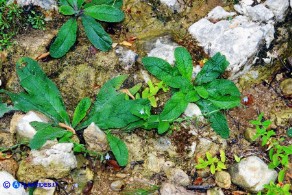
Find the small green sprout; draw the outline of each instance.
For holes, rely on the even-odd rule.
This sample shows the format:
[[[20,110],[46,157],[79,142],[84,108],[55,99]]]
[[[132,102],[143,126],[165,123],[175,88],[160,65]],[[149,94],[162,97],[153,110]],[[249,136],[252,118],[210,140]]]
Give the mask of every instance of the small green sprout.
[[[220,160],[216,157],[212,157],[212,155],[208,152],[206,152],[206,160],[199,158],[199,164],[198,164],[194,167],[198,169],[203,169],[209,166],[212,174],[215,174],[216,171],[222,171],[222,169],[226,169],[226,165],[224,164],[226,160],[226,156],[224,151],[222,150],[220,150]]]

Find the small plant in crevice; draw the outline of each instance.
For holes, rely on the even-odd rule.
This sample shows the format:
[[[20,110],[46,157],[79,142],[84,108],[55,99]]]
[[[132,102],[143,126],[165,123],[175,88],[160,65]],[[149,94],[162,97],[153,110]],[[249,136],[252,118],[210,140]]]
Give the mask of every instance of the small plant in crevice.
[[[30,25],[35,29],[45,30],[45,22],[44,18],[45,19],[43,15],[36,12],[32,10],[28,16],[28,19],[27,20]]]
[[[122,0],[93,0],[89,3],[87,3],[83,0],[60,0],[60,4],[59,11],[64,15],[68,16],[72,16],[67,22],[63,24],[59,31],[55,40],[50,47],[49,51],[51,56],[55,58],[59,58],[65,55],[74,44],[76,40],[77,34],[77,19],[80,17],[86,34],[90,42],[97,48],[103,51],[108,51],[112,45],[112,41],[109,35],[105,31],[102,26],[98,21],[107,22],[121,22],[124,18],[124,13],[120,10],[123,4]]]
[[[212,174],[215,174],[216,171],[223,171],[221,170],[226,169],[225,160],[226,162],[226,156],[224,151],[222,150],[220,150],[220,158],[219,160],[216,156],[214,157],[208,152],[206,152],[206,160],[202,159],[204,158],[199,157],[198,162],[198,164],[194,167],[197,169],[203,169],[207,167],[209,167]]]
[[[261,145],[266,147],[268,152],[269,158],[271,162],[268,164],[269,168],[273,169],[277,167],[281,169],[278,174],[278,185],[273,182],[269,184],[264,185],[265,190],[265,194],[273,195],[272,194],[286,195],[290,194],[289,189],[290,191],[290,184],[283,184],[283,182],[286,172],[289,168],[289,157],[292,153],[292,145],[285,146],[280,144],[286,140],[283,137],[279,138],[274,137],[277,133],[273,130],[268,130],[269,126],[271,125],[271,121],[262,119],[265,114],[261,113],[256,120],[253,120],[249,122],[256,126],[256,133],[253,140],[255,140],[260,137],[261,141]],[[258,194],[259,195],[263,194],[260,191]]]
[[[166,132],[169,128],[171,123],[173,122],[186,110],[188,103],[194,102],[199,106],[205,118],[209,120],[213,129],[222,137],[227,139],[229,136],[229,129],[226,118],[222,113],[221,110],[233,108],[240,105],[240,93],[234,82],[224,79],[218,78],[225,70],[229,64],[225,57],[219,53],[218,53],[208,60],[196,77],[194,81],[192,79],[192,75],[193,65],[190,53],[183,47],[176,48],[174,53],[175,59],[175,65],[171,66],[169,63],[162,59],[154,57],[145,57],[141,60],[145,68],[152,74],[167,85],[173,89],[172,97],[166,102],[162,112],[158,115],[149,115],[143,128],[158,128],[158,133],[161,134]]]

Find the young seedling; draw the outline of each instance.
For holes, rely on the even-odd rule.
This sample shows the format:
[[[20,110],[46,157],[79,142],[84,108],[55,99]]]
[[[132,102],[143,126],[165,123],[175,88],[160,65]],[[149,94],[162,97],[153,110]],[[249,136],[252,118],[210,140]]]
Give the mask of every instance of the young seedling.
[[[226,160],[225,152],[222,150],[220,150],[220,159],[216,158],[218,157],[214,157],[208,152],[206,152],[206,160],[205,160],[200,157],[198,160],[199,163],[194,167],[197,169],[203,169],[207,167],[209,167],[212,174],[215,174],[216,171],[222,171],[222,169],[226,169],[226,165],[224,164]]]
[[[55,58],[59,58],[65,55],[74,44],[76,40],[77,32],[77,19],[81,17],[82,24],[84,28],[86,35],[91,43],[98,49],[102,51],[107,51],[111,48],[112,44],[112,40],[106,32],[98,21],[107,22],[121,22],[124,18],[124,13],[120,10],[123,4],[122,0],[93,0],[89,3],[87,3],[83,0],[60,0],[60,4],[59,11],[64,15],[71,17],[67,22],[63,24],[59,31],[55,40],[50,47],[50,55]]]

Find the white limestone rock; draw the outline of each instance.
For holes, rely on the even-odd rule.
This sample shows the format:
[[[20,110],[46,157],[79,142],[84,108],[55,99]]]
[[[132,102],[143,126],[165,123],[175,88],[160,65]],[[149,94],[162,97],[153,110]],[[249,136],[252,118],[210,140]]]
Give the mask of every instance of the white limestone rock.
[[[184,115],[186,115],[188,117],[197,117],[200,121],[204,119],[204,116],[203,118],[202,113],[199,107],[194,103],[189,103],[185,111],[184,110]]]
[[[251,7],[253,6],[246,6],[246,15],[254,21],[265,22],[266,22],[272,19],[274,16],[273,12],[269,9],[267,8],[262,4],[258,4],[258,5]]]
[[[57,1],[55,0],[16,0],[17,3],[18,4],[21,6],[26,6],[30,4],[35,5],[33,6],[38,6],[44,9],[49,10],[58,10]],[[13,3],[15,0],[9,0],[8,3]]]
[[[268,0],[265,2],[265,6],[266,6],[274,13],[276,21],[279,22],[280,22],[284,21],[286,16],[289,9],[289,0]]]
[[[69,174],[71,170],[77,167],[77,162],[76,158],[73,153],[73,143],[58,143],[56,144],[49,144],[45,146],[40,150],[31,150],[30,155],[25,159],[21,161],[17,174],[18,180],[26,182],[32,182],[36,181],[40,179],[51,178],[55,178],[57,179],[65,177]]]
[[[178,12],[182,11],[182,6],[178,0],[160,0],[161,3],[166,5],[167,6],[174,12]]]
[[[32,139],[35,134],[36,134],[36,130],[29,124],[34,121],[47,123],[50,120],[45,115],[32,111],[30,111],[24,115],[16,114],[13,117],[10,124],[10,133],[14,134],[15,133],[19,136],[25,138]]]
[[[231,17],[237,14],[234,12],[228,12],[224,10],[221,6],[216,6],[218,7],[215,7],[212,11],[208,13],[207,18],[213,20],[218,20],[225,19],[229,17]]]
[[[269,169],[267,164],[264,163],[261,159],[256,156],[250,156],[231,166],[229,170],[230,176],[231,174],[231,179],[233,183],[251,192],[257,192],[262,190],[263,189],[263,185],[268,184],[272,181],[275,181],[277,177],[277,173],[275,170]]]
[[[18,188],[13,187],[13,182],[15,182],[17,181],[12,175],[5,171],[0,171],[0,183],[1,185],[0,190],[0,194],[3,195],[28,195],[28,194],[25,190],[23,186],[19,186]],[[9,186],[8,188],[4,188],[4,186],[8,186],[8,182],[9,182]]]
[[[168,63],[173,64],[174,64],[175,59],[174,56],[174,51],[179,45],[173,42],[169,39],[167,39],[163,37],[159,38],[158,38],[155,43],[153,48],[149,51],[148,56],[151,57],[157,57],[166,60]]]
[[[126,70],[128,70],[134,65],[138,58],[138,54],[137,54],[133,51],[124,47],[118,46],[115,50],[116,54],[119,58],[119,61],[122,67]]]

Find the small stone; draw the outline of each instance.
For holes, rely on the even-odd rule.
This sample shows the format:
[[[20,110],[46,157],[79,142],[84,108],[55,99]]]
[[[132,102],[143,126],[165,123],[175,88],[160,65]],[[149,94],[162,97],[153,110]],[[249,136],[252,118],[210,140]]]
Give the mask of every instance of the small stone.
[[[292,78],[288,78],[281,82],[280,87],[281,90],[284,96],[288,97],[292,97]]]
[[[5,171],[9,173],[10,173],[14,178],[17,171],[18,167],[18,166],[17,162],[13,159],[6,159],[4,160],[0,160],[0,171]]]
[[[231,185],[231,178],[229,173],[225,171],[218,171],[220,172],[216,172],[215,177],[215,181],[216,183],[220,188],[229,189]]]
[[[30,0],[29,2],[26,0],[16,0],[17,4],[21,6],[29,6],[30,4],[34,6],[38,6],[44,9],[49,10],[56,10],[58,9],[57,2],[56,0]],[[9,0],[8,3],[11,3],[16,2],[13,0]]]
[[[186,186],[190,184],[190,180],[188,175],[182,170],[178,168],[173,168],[171,169],[165,171],[165,172],[168,179],[172,182],[177,185],[184,186]]]
[[[127,174],[119,173],[118,174],[117,172],[116,177],[121,178],[122,178],[122,179],[127,177]]]
[[[269,169],[267,164],[262,161],[261,159],[256,156],[251,156],[244,159],[240,161],[241,162],[235,164],[230,167],[229,172],[230,173],[232,182],[237,185],[251,192],[257,192],[262,190],[264,185],[269,183],[275,181],[277,177],[277,173],[274,169]]]
[[[153,172],[158,173],[160,172],[165,162],[165,159],[162,157],[156,157],[158,156],[154,153],[149,153],[147,157],[147,160],[145,164],[146,164],[147,168],[148,169]]]
[[[174,13],[179,12],[183,11],[182,10],[182,4],[181,6],[179,0],[160,0],[161,2],[162,3],[169,7]]]
[[[12,187],[13,186],[13,182],[17,181],[16,180],[12,175],[5,171],[0,171],[0,183],[1,185],[0,190],[0,194],[3,195],[27,195],[27,194],[23,186],[19,186],[18,188]],[[9,184],[10,187],[9,188],[8,186],[8,182]],[[5,188],[6,185],[8,188]]]
[[[112,182],[110,185],[111,190],[118,192],[122,190],[123,189],[125,185],[124,181],[121,180],[117,180],[117,181]]]
[[[259,5],[253,6],[255,7],[249,6],[246,7],[247,16],[252,20],[254,21],[265,22],[272,19],[274,16],[273,12],[267,8],[262,4],[257,4]]]
[[[160,194],[163,195],[194,195],[197,193],[190,191],[186,190],[184,187],[175,185],[170,183],[163,183],[160,189]]]
[[[218,188],[214,188],[207,190],[207,195],[224,195],[224,191],[223,193],[222,189]]]
[[[202,113],[200,109],[197,105],[193,103],[189,103],[185,111],[184,110],[184,114],[188,117],[196,117],[199,118],[197,119],[201,121],[205,118],[202,115]]]
[[[135,53],[135,52],[124,47],[123,47],[120,46],[115,49],[116,54],[119,58],[120,65],[126,70],[130,69],[135,63],[136,62],[138,58],[138,54]]]
[[[98,126],[97,126],[93,123],[91,123],[84,131],[83,135],[89,150],[92,150],[98,152],[102,152],[107,151],[108,147],[108,142],[106,138],[106,134],[101,130],[100,130]]]
[[[38,181],[38,185],[42,185],[42,187],[37,187],[33,193],[33,195],[54,195],[56,189],[57,183],[56,185],[55,181],[48,179],[41,179]],[[51,186],[48,186],[49,185]],[[48,187],[45,187],[46,186]]]
[[[247,141],[252,142],[253,142],[253,138],[256,134],[256,130],[253,128],[247,128],[244,133],[244,136]]]

